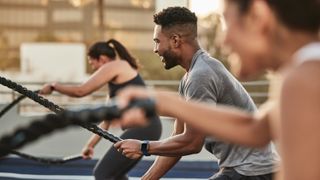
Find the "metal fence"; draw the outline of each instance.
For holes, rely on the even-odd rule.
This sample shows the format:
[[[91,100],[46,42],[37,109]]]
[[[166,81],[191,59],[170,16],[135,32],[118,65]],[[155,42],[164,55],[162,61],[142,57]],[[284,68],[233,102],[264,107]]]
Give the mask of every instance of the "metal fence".
[[[57,104],[65,108],[70,108],[81,107],[89,105],[103,104],[108,98],[107,95],[107,88],[105,87],[88,96],[81,98],[75,98],[59,94],[60,93],[55,93],[44,97]],[[258,81],[242,82],[243,85],[253,99],[257,106],[258,106],[267,100],[268,92],[269,81],[263,80],[262,81]],[[39,105],[31,100],[26,99],[18,104],[18,113],[21,115],[36,115],[48,113],[48,110]],[[179,81],[173,80],[147,80],[146,83],[148,87],[167,89],[173,91],[177,91],[179,85]],[[21,95],[3,86],[0,86],[0,103],[7,104],[11,102],[19,96]],[[36,90],[40,89],[45,82],[17,82],[31,90]],[[71,82],[66,84],[72,84]]]

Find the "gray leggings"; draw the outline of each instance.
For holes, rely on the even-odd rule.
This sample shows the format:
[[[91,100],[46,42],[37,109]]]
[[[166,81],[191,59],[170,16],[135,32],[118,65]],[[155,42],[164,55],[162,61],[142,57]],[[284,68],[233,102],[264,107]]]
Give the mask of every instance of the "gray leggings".
[[[220,171],[213,176],[208,179],[211,180],[272,180],[273,174],[273,173],[261,175],[253,176],[245,176],[238,173],[232,168],[225,168],[224,170]]]
[[[120,153],[113,147],[111,147],[101,160],[99,160],[95,167],[93,171],[94,176],[96,180],[123,180],[128,179],[127,174],[139,161],[141,159],[134,160],[127,158]],[[159,118],[155,118],[151,120],[150,119],[150,123],[147,127],[127,129],[121,136],[122,139],[128,139],[151,140],[157,140],[161,137],[162,127]]]

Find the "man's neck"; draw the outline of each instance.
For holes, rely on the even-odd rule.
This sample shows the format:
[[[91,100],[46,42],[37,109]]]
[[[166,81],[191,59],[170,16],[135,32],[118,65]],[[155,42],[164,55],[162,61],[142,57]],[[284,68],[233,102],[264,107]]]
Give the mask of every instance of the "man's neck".
[[[200,47],[197,42],[195,45],[191,45],[183,47],[182,62],[180,64],[181,67],[185,69],[186,72],[188,72],[191,66],[192,61],[195,54],[200,48]]]

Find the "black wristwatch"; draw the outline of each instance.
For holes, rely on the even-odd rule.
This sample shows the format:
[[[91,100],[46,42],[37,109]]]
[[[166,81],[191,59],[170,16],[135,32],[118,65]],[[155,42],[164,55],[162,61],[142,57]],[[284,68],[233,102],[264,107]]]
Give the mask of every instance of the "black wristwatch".
[[[148,152],[149,145],[149,141],[146,140],[142,142],[141,145],[140,149],[143,155],[146,156],[150,156],[150,154]]]

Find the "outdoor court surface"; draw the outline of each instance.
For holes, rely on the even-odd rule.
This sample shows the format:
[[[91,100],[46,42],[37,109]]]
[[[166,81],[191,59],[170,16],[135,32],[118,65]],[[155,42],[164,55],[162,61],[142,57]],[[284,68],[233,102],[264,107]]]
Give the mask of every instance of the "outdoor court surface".
[[[79,160],[58,165],[51,165],[43,164],[29,160],[19,158],[15,157],[9,157],[0,160],[0,179],[3,180],[94,180],[92,173],[92,169],[96,161],[97,160]],[[178,180],[182,179],[195,180],[206,179],[212,175],[218,168],[216,162],[194,161],[181,161],[172,169],[167,174],[163,179],[166,180]],[[151,165],[152,161],[147,160],[143,160],[132,169],[129,173],[130,180],[136,180],[140,178],[150,165]]]

